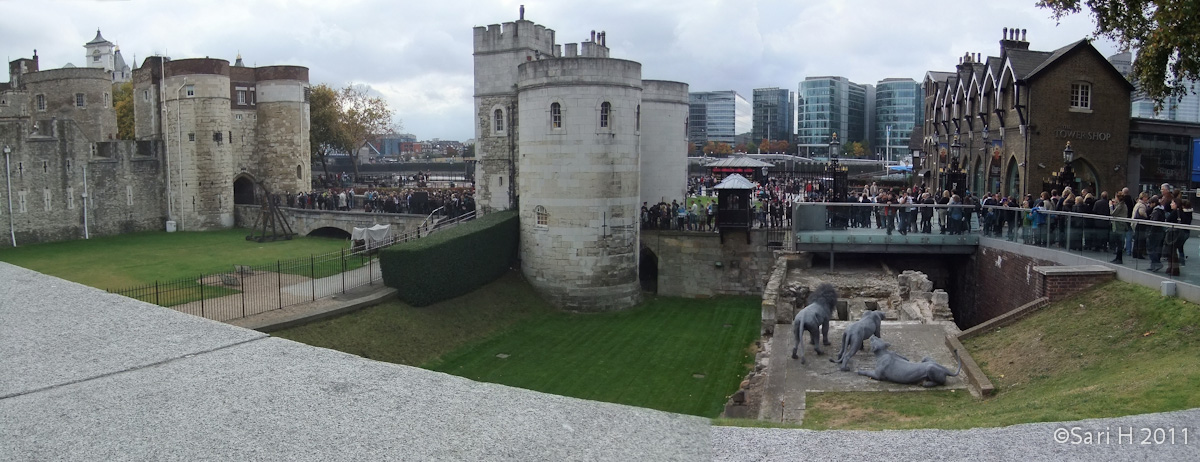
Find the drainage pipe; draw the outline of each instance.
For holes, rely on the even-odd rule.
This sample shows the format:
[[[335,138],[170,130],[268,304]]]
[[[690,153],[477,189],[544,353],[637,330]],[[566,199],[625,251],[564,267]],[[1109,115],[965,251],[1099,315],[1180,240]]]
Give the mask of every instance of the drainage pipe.
[[[15,248],[17,244],[15,237],[15,227],[12,202],[11,173],[9,157],[12,149],[7,145],[4,145],[3,151],[5,158],[6,170],[7,197],[9,217],[10,217],[10,233],[12,245]]]
[[[85,239],[90,239],[88,220],[88,201],[89,199],[87,177],[87,161],[85,161],[82,166],[84,191],[82,195],[83,203],[83,218],[85,235]]]

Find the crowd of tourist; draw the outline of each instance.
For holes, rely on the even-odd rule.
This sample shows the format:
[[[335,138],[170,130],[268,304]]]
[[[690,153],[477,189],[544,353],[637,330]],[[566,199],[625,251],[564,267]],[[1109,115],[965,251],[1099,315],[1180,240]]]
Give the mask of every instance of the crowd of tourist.
[[[452,218],[475,210],[475,203],[472,190],[465,188],[415,188],[395,189],[373,188],[332,188],[320,191],[304,192],[295,194],[285,193],[282,199],[276,199],[279,205],[304,209],[338,211],[360,211],[373,213],[428,214],[435,212]]]

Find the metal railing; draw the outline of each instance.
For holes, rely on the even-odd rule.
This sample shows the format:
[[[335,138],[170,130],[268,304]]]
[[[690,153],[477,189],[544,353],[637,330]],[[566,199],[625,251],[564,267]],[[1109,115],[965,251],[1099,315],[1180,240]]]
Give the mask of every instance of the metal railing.
[[[411,231],[335,252],[295,259],[279,260],[271,264],[257,265],[231,265],[232,271],[201,274],[194,278],[185,278],[118,289],[109,289],[108,292],[218,321],[226,321],[254,315],[328,297],[383,280],[376,254],[378,250],[397,244],[425,237],[439,230],[451,227],[475,217],[475,212],[469,212],[453,219],[428,221]]]
[[[1189,239],[1194,235],[1200,236],[1200,226],[1093,214],[1039,209],[1036,213],[1031,209],[1001,206],[965,205],[847,203],[797,203],[793,212],[794,232],[855,229],[860,228],[866,232],[888,228],[888,222],[898,233],[902,224],[909,226],[907,233],[972,233],[1025,245],[1057,250],[1088,257],[1103,263],[1118,264],[1124,267],[1155,272],[1167,277],[1200,282],[1200,269],[1187,269],[1188,252],[1196,256],[1198,239]],[[1130,226],[1130,231],[1113,232],[1115,222]],[[818,230],[814,225],[813,215],[825,223]],[[924,225],[926,214],[930,216],[928,230]],[[956,223],[953,217],[961,217]],[[1122,254],[1117,258],[1118,248]]]

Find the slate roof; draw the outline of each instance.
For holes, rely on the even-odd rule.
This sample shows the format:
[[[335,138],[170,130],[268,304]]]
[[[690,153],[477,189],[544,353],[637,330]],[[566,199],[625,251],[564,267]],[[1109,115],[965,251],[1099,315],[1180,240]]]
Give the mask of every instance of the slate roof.
[[[1052,55],[1052,52],[1046,52],[1012,49],[1014,50],[1007,50],[1008,59],[1011,63],[1014,74],[1018,80],[1024,80],[1036,69]]]
[[[91,41],[85,45],[92,45],[105,44],[112,45],[112,43],[103,38],[101,34],[99,29],[97,29],[97,33],[95,38]]]
[[[724,178],[722,182],[712,188],[714,189],[726,189],[747,190],[755,188],[755,184],[739,174],[731,174]]]

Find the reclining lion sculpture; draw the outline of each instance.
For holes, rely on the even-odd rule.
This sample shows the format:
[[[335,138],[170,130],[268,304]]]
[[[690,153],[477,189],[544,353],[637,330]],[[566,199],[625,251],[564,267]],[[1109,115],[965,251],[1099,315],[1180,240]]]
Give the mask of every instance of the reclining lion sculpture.
[[[822,335],[822,343],[826,346],[830,345],[828,337],[829,322],[838,297],[837,291],[830,283],[821,283],[809,298],[809,305],[798,312],[794,319],[792,326],[795,342],[792,353],[792,359],[800,358],[801,364],[805,364],[804,349],[802,345],[803,331],[809,332],[812,345],[818,355],[824,354],[817,342],[818,332]]]
[[[944,385],[948,376],[956,376],[962,371],[962,361],[955,349],[953,353],[958,363],[958,370],[951,374],[946,367],[939,365],[931,358],[927,356],[920,363],[914,362],[888,349],[890,344],[873,335],[870,339],[871,348],[876,358],[875,370],[858,370],[857,373],[876,380],[887,381],[904,384],[919,384],[925,387]]]
[[[848,372],[851,358],[861,350],[863,343],[872,337],[881,337],[881,322],[884,314],[879,310],[874,311],[866,311],[861,319],[849,325],[843,333],[841,350],[836,357],[829,358],[831,362],[840,363],[840,370]]]

